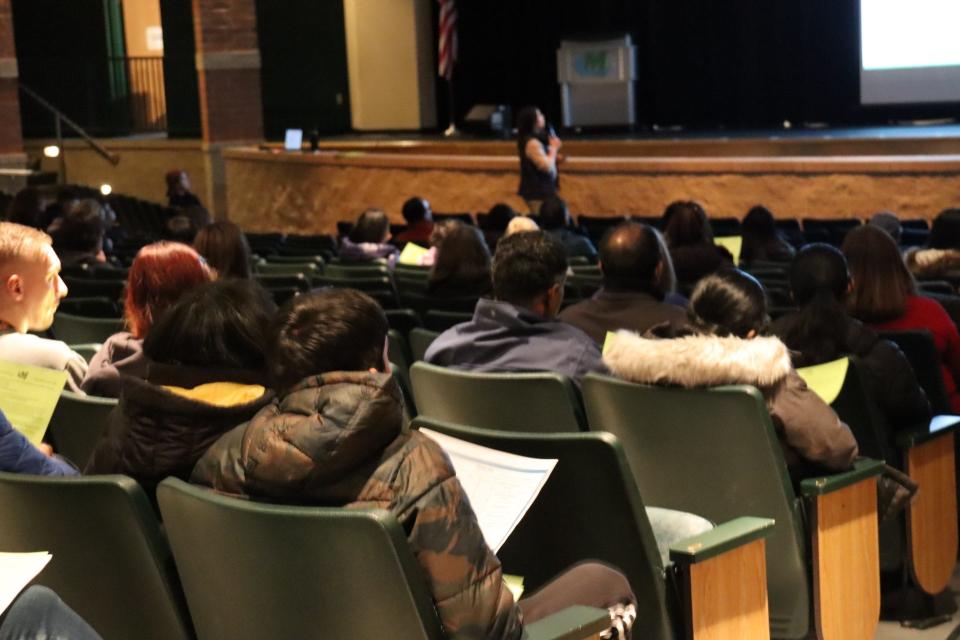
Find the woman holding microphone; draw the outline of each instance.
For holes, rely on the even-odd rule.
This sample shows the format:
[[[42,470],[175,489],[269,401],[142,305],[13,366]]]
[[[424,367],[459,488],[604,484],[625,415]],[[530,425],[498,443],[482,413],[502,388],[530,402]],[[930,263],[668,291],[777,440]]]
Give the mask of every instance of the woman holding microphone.
[[[517,119],[518,135],[518,151],[520,162],[520,182],[518,193],[527,203],[530,214],[538,214],[542,201],[558,192],[558,156],[562,143],[553,131],[552,127],[548,128],[542,112],[537,107],[526,107],[519,112]]]

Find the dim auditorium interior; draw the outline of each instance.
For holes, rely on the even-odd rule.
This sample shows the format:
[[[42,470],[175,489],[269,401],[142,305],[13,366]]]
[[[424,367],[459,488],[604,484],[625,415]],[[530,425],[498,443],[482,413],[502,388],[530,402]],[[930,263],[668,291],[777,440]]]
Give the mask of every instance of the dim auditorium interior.
[[[30,226],[58,255],[63,296],[49,325],[27,327],[38,339],[65,344],[87,376],[75,386],[27,384],[27,362],[0,362],[0,453],[0,640],[49,636],[3,628],[47,623],[22,603],[37,584],[47,588],[85,631],[48,637],[158,640],[276,638],[635,638],[639,640],[960,640],[958,538],[960,431],[960,42],[954,34],[960,11],[952,0],[803,2],[603,0],[0,0],[0,277],[18,249],[3,235]],[[231,389],[196,391],[220,430],[190,458],[170,462],[170,449],[148,444],[181,401],[133,409],[151,366],[151,332],[200,333],[206,312],[174,314],[202,289],[238,280],[262,297],[272,330],[296,305],[334,292],[361,291],[388,324],[381,373],[402,413],[397,442],[430,440],[454,474],[442,513],[397,506],[398,497],[356,499],[356,487],[413,480],[374,473],[385,445],[362,439],[344,447],[368,447],[349,481],[314,495],[296,475],[305,458],[320,477],[341,473],[332,461],[297,448],[259,460],[303,491],[272,495],[191,481],[223,440],[294,403],[267,377],[260,412],[224,422]],[[565,269],[531,322],[578,334],[603,366],[580,378],[543,365],[479,370],[434,359],[445,338],[467,336],[501,300],[511,241],[533,234],[565,249]],[[787,427],[766,381],[734,375],[684,383],[713,353],[681,361],[680,344],[775,343],[790,380],[855,441],[856,455],[839,466],[794,467],[792,431],[814,422],[804,407]],[[563,324],[632,278],[614,275],[617,239],[640,234],[654,255],[645,289],[687,329],[627,325],[614,312],[596,338]],[[621,575],[633,599],[608,607],[594,591],[534,617],[532,601],[552,594],[554,576],[589,559]],[[720,277],[755,288],[761,321],[745,336],[703,323],[697,304]],[[154,260],[158,248],[194,255],[204,274],[150,316],[167,268]],[[137,364],[102,386],[87,386],[90,377],[126,340],[135,342]],[[134,421],[143,446],[120,450],[117,466],[99,464],[118,420]],[[339,414],[314,413],[311,430],[372,419],[356,390]],[[628,346],[659,353],[643,378],[617,365]],[[15,438],[57,474],[25,469],[4,445]],[[456,596],[442,586],[467,569],[483,576]],[[665,513],[703,523],[681,533],[664,524]],[[423,544],[438,519],[450,537],[436,549]],[[579,342],[554,341],[551,358],[583,348]],[[0,304],[0,342],[17,329]],[[279,338],[261,345],[266,363],[278,358]],[[265,442],[243,440],[243,456],[268,451]],[[908,392],[919,400],[908,411],[891,408]],[[297,423],[278,421],[269,428],[279,438]],[[144,480],[129,467],[166,468]],[[837,264],[840,281],[822,284]]]

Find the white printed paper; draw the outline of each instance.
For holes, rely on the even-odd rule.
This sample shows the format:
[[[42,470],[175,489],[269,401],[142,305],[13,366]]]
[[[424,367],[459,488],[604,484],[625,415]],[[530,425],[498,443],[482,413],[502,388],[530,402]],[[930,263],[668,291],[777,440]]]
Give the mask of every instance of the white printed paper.
[[[489,546],[496,554],[533,503],[555,467],[558,459],[542,459],[520,456],[477,445],[426,429],[420,429],[422,433],[437,442],[449,457],[477,517],[481,531]]]
[[[47,552],[13,553],[6,553],[0,552],[0,615],[6,610],[20,593],[40,572],[47,564],[53,556]]]

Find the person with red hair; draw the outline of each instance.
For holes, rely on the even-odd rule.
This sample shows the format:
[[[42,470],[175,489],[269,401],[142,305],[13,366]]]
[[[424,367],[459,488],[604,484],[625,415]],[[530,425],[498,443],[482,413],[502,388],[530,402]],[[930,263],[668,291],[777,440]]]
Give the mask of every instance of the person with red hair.
[[[120,397],[120,373],[141,377],[146,374],[147,360],[143,353],[143,341],[155,321],[187,291],[212,279],[211,271],[204,260],[193,248],[181,243],[162,241],[143,247],[138,253],[128,273],[124,304],[124,317],[129,331],[120,332],[110,337],[91,360],[81,387],[87,394],[108,397]]]

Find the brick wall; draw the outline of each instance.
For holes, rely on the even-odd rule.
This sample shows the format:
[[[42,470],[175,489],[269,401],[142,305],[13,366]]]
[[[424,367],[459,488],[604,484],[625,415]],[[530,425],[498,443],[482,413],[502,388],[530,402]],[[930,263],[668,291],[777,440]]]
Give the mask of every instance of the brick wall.
[[[256,29],[255,0],[193,0],[193,9],[199,83],[201,118],[204,140],[208,142],[220,142],[240,140],[261,140],[263,135],[259,52]]]
[[[21,153],[23,149],[16,71],[16,60],[12,16],[10,0],[0,0],[0,154]]]

